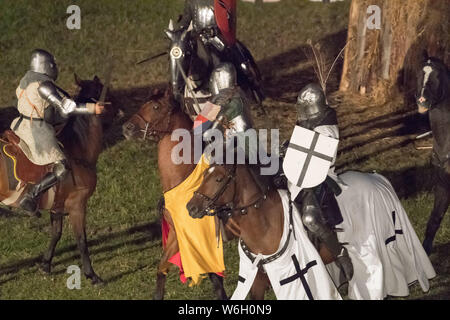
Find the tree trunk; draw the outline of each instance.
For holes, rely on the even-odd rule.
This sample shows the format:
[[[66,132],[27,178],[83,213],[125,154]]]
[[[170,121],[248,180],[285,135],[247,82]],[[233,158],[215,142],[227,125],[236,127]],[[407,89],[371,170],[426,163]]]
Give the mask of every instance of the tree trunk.
[[[450,61],[450,37],[449,33],[450,0],[418,0],[410,1],[388,0],[352,0],[350,11],[347,44],[340,86],[340,90],[354,93],[369,94],[375,98],[385,100],[397,93],[402,92],[409,96],[414,92],[417,69],[420,64],[424,50],[430,55],[442,59],[447,65]],[[379,27],[374,29],[368,28],[373,21],[374,12],[367,9],[374,5],[381,9],[381,19]]]

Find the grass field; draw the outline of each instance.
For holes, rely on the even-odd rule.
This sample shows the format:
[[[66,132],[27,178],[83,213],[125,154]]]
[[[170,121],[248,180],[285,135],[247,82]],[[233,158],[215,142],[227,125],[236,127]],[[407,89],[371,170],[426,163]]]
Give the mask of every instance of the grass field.
[[[156,165],[156,146],[139,142],[122,141],[119,124],[110,131],[97,167],[99,176],[97,190],[89,202],[87,233],[94,270],[108,283],[101,287],[93,286],[83,277],[81,290],[66,289],[67,266],[81,263],[74,239],[66,219],[63,236],[57,248],[51,275],[41,274],[36,265],[48,244],[50,231],[48,212],[41,218],[31,218],[19,212],[14,215],[0,215],[0,299],[151,299],[155,283],[156,270],[161,254],[161,231],[156,206],[161,193]],[[134,62],[167,49],[168,43],[162,32],[171,17],[176,19],[183,6],[182,0],[122,0],[76,1],[81,9],[82,22],[81,30],[67,30],[66,25],[66,9],[73,1],[54,1],[2,0],[0,7],[0,107],[15,106],[15,88],[28,67],[29,53],[38,46],[55,53],[60,69],[59,85],[70,91],[75,89],[72,73],[77,72],[82,78],[91,78],[97,74],[102,78],[105,72],[105,57],[112,51],[114,55],[113,93],[127,117],[145,101],[155,87],[159,87],[168,81],[166,57],[151,63],[136,67]],[[253,5],[239,2],[238,36],[252,51],[261,68],[268,95],[265,105],[270,115],[265,120],[254,110],[258,126],[281,127],[284,139],[291,133],[294,115],[293,104],[297,90],[316,77],[303,52],[309,39],[323,43],[321,49],[332,55],[338,53],[345,42],[345,29],[347,24],[349,1],[325,5],[304,0],[284,0],[278,4]],[[419,129],[414,125],[417,118],[413,112],[395,101],[381,109],[367,100],[331,94],[331,99],[337,107],[343,137],[338,164],[341,169],[376,170],[390,178],[400,195],[412,222],[421,240],[432,205],[429,152],[417,151],[411,139]],[[410,298],[450,299],[450,222],[447,214],[436,240],[436,251],[431,258],[438,274],[429,293],[424,294],[417,285],[413,286]],[[192,289],[179,282],[177,273],[174,268],[167,278],[166,299],[213,299],[211,283],[207,280]],[[237,282],[238,259],[236,241],[225,244],[225,263],[227,267],[225,282],[227,293],[231,294]],[[339,75],[337,70],[331,77],[330,92],[336,89]]]

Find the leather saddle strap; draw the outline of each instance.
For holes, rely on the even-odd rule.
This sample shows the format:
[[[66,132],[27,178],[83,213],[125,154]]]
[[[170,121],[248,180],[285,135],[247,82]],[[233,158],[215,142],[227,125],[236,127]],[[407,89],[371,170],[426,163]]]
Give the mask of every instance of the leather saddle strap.
[[[36,106],[36,105],[33,104],[28,97],[25,91],[25,89],[24,89],[19,96],[19,100],[25,93],[25,97],[27,101],[30,105],[40,118],[44,118],[45,117],[41,114]],[[31,117],[31,122],[33,119],[33,117]]]

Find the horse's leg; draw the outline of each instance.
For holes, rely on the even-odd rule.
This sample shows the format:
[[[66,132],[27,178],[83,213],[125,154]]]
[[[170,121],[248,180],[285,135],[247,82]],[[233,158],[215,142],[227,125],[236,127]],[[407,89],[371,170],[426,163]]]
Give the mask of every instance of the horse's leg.
[[[254,282],[250,291],[250,298],[253,300],[264,300],[265,291],[266,291],[269,285],[269,280],[267,274],[263,272],[259,269],[258,272],[255,278]]]
[[[449,206],[450,202],[450,191],[447,185],[440,178],[435,186],[434,197],[434,207],[432,211],[428,221],[424,239],[423,246],[427,254],[430,255],[432,250],[432,245],[436,234],[440,226],[442,220]]]
[[[85,229],[85,225],[86,205],[78,205],[69,211],[69,219],[74,231],[77,243],[81,256],[83,270],[86,277],[91,280],[92,284],[102,283],[104,281],[98,276],[97,276],[92,267],[91,261],[89,255],[86,233]]]
[[[171,264],[168,260],[179,251],[179,249],[175,231],[172,225],[169,231],[168,237],[159,266],[158,267],[156,286],[153,298],[155,300],[163,300],[164,296],[165,287],[166,279],[167,274],[171,265]]]
[[[63,215],[58,213],[50,213],[51,231],[51,240],[47,251],[44,253],[40,269],[49,274],[51,270],[51,264],[56,246],[61,237],[62,233],[63,219]]]
[[[209,277],[213,285],[214,291],[218,300],[228,300],[228,298],[224,288],[223,281],[223,277],[220,276],[215,273],[208,273]]]

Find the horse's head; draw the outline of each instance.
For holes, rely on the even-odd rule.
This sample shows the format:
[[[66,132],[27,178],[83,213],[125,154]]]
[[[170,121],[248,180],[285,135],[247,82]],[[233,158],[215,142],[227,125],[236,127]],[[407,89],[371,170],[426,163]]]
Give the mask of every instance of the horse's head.
[[[185,83],[184,79],[180,70],[177,65],[177,60],[185,72],[187,72],[188,63],[189,59],[186,58],[190,55],[190,50],[188,36],[188,30],[174,30],[173,23],[170,19],[169,27],[165,31],[166,36],[168,37],[171,42],[170,53],[169,57],[170,61],[170,71],[171,69],[170,81],[176,100],[179,102],[181,97],[178,96],[183,90]]]
[[[416,100],[418,107],[419,113],[425,113],[445,99],[448,89],[448,70],[444,63],[438,59],[429,57],[425,54],[421,70],[418,77]]]
[[[76,74],[74,74],[75,82],[78,87],[78,91],[75,98],[77,102],[84,103],[94,103],[99,100],[103,89],[103,84],[97,76],[94,76],[93,80],[83,80]],[[106,101],[104,112],[101,116],[102,121],[105,125],[109,125],[113,122],[119,111],[115,105],[109,101]],[[111,96],[107,95],[106,100]]]
[[[213,165],[204,172],[204,177],[202,183],[186,206],[189,213],[192,218],[201,218],[206,215],[213,216],[222,212],[228,212],[233,209],[235,197],[236,187],[235,181],[237,165]]]
[[[156,141],[160,139],[162,134],[168,133],[170,129],[170,120],[174,107],[170,95],[170,90],[168,90],[164,93],[160,93],[159,91],[155,91],[153,96],[122,126],[122,133],[126,139],[141,139],[145,140],[148,139]]]

